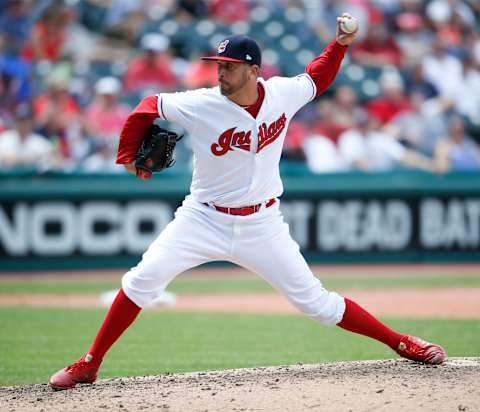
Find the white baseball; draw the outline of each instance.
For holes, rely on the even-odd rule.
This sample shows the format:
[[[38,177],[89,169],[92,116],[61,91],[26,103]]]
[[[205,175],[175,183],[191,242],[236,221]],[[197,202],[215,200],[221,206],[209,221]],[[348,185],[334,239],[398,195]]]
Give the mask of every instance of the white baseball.
[[[340,24],[341,30],[346,33],[351,34],[349,33],[354,33],[358,28],[358,20],[352,17],[350,18],[344,17]]]

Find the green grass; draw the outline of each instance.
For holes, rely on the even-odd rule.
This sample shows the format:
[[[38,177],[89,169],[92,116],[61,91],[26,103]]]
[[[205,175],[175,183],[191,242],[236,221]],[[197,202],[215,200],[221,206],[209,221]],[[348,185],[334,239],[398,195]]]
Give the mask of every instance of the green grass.
[[[330,278],[324,279],[325,286],[333,290],[357,289],[361,290],[376,289],[415,288],[443,288],[457,286],[463,287],[480,286],[480,277],[467,276],[459,277],[420,277],[416,278],[408,277],[353,277]],[[95,294],[120,287],[120,279],[108,281],[94,281],[90,280],[82,281],[68,281],[68,274],[65,280],[37,281],[35,279],[12,282],[0,282],[0,293],[30,293],[41,294],[54,293],[58,294],[75,293],[86,293]],[[191,278],[178,277],[167,289],[176,293],[219,293],[223,292],[248,293],[268,292],[273,290],[266,282],[259,278],[248,277],[242,278],[217,278],[213,279]]]
[[[144,311],[133,325],[113,348],[107,357],[102,368],[101,377],[129,376],[212,369],[303,363],[314,363],[331,361],[391,358],[395,356],[390,350],[377,342],[344,331],[337,327],[327,328],[301,316],[261,316],[214,314],[181,314]],[[51,373],[75,360],[87,350],[106,311],[95,309],[82,310],[54,309],[0,308],[0,385],[9,385],[46,382]],[[480,356],[480,321],[416,320],[396,320],[386,321],[396,329],[442,343],[451,356]]]

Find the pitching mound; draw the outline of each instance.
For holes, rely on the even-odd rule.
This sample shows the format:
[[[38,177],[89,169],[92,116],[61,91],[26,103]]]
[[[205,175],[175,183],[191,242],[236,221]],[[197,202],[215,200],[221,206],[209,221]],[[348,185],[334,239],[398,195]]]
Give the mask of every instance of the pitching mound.
[[[474,411],[480,409],[480,358],[452,358],[440,367],[425,366],[402,360],[369,361],[308,365],[301,365],[191,373],[133,378],[122,378],[102,380],[93,385],[82,385],[73,390],[56,392],[44,385],[34,385],[0,388],[0,410],[5,411],[95,411],[99,410],[130,411],[288,411],[370,411],[374,410],[403,411]]]

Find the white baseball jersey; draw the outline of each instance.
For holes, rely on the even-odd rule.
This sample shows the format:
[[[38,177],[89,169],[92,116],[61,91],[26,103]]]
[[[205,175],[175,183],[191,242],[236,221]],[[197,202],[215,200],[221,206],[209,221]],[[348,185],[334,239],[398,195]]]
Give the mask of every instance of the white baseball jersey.
[[[293,78],[275,77],[268,80],[258,79],[264,87],[265,95],[259,112],[256,118],[220,93],[219,87],[174,93],[158,94],[158,109],[160,118],[178,123],[186,129],[191,136],[192,142],[194,165],[191,193],[197,201],[215,204],[228,207],[238,207],[255,204],[280,196],[283,192],[283,187],[279,172],[279,162],[286,133],[290,121],[297,111],[316,96],[316,85],[308,74],[304,73]]]
[[[334,292],[327,291],[312,273],[301,253],[298,244],[291,238],[287,224],[283,220],[278,201],[268,207],[264,204],[257,212],[246,216],[229,215],[203,203],[211,203],[227,207],[239,207],[261,203],[282,194],[283,188],[279,173],[279,162],[288,125],[295,113],[316,95],[316,86],[307,73],[293,78],[272,78],[267,81],[260,79],[265,91],[264,99],[256,118],[221,94],[218,87],[178,93],[158,94],[158,110],[162,119],[179,123],[191,134],[194,157],[194,170],[191,193],[175,213],[175,217],[146,251],[138,265],[126,273],[122,280],[122,287],[126,295],[139,307],[147,306],[178,274],[204,263],[216,260],[230,261],[258,274],[283,294],[293,305],[313,319],[327,325],[335,325],[342,319],[345,308],[344,298]]]

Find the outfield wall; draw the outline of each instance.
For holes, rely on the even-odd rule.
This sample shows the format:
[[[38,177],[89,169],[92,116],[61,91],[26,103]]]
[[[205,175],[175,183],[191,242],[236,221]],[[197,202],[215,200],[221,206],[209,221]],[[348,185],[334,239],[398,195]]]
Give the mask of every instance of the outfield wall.
[[[480,262],[480,174],[456,174],[438,176],[418,172],[398,171],[394,173],[369,174],[354,173],[312,176],[284,176],[285,193],[282,197],[281,206],[293,236],[309,261],[320,263],[451,262]],[[47,269],[124,267],[134,265],[144,250],[157,234],[173,217],[173,213],[187,192],[190,181],[189,174],[166,172],[145,183],[127,175],[76,175],[52,174],[40,176],[22,175],[0,175],[0,270]]]

